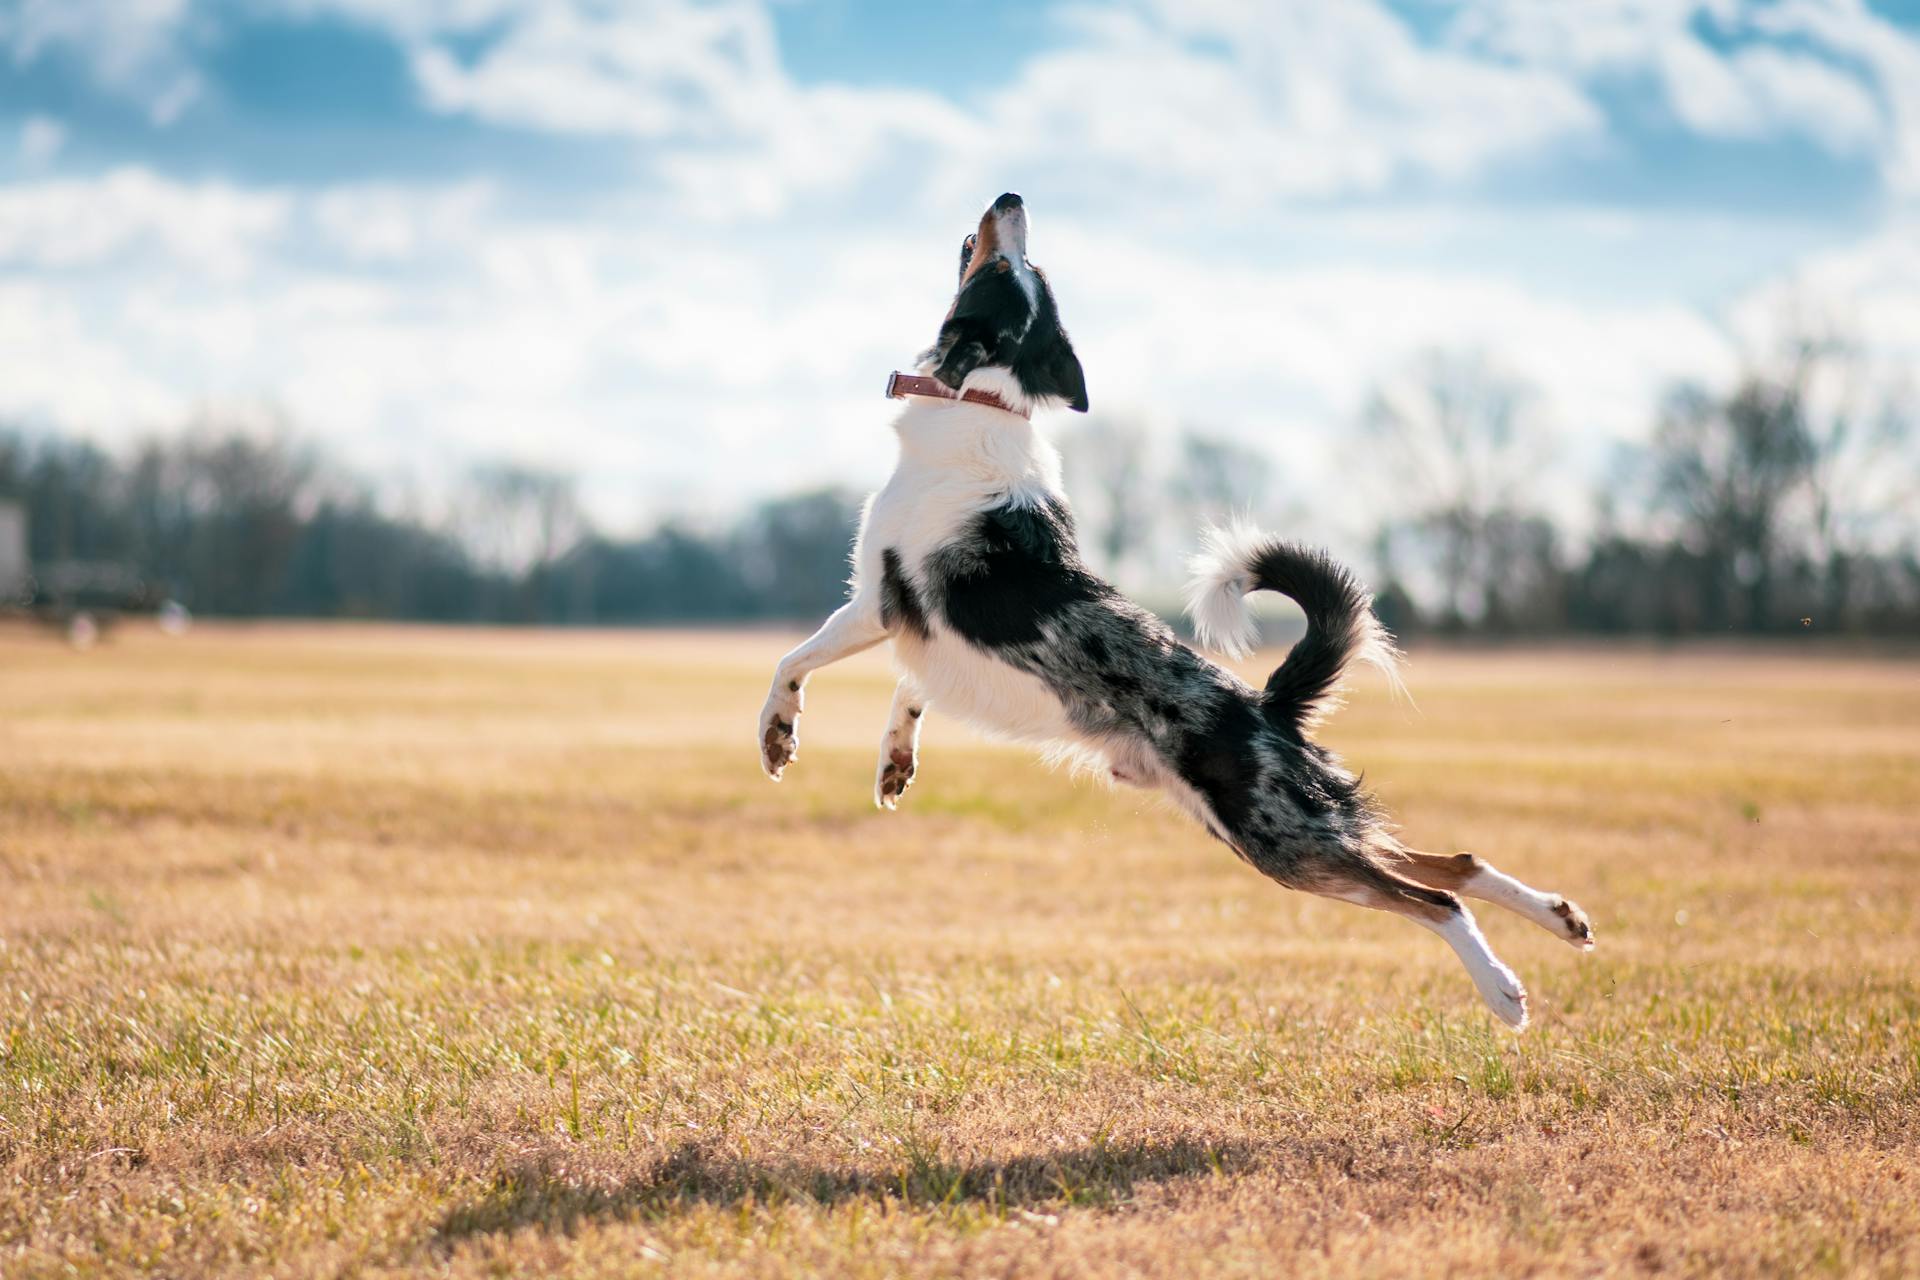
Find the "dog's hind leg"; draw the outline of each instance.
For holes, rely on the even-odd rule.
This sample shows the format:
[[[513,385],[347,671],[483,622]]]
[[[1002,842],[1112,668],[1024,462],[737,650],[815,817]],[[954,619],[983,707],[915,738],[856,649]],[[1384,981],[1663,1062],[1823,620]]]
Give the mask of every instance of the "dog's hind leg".
[[[875,804],[882,809],[894,810],[899,799],[911,785],[917,770],[917,747],[924,714],[928,704],[924,693],[910,676],[902,676],[896,686],[886,730],[881,740],[875,785]]]
[[[1497,905],[1516,913],[1584,951],[1594,946],[1593,930],[1584,911],[1561,895],[1540,891],[1502,872],[1474,854],[1438,855],[1403,849],[1404,862],[1394,868],[1400,874],[1419,883]]]
[[[1487,1006],[1513,1030],[1523,1030],[1528,1020],[1527,993],[1517,976],[1493,953],[1469,911],[1453,893],[1418,884],[1365,862],[1343,860],[1336,873],[1304,882],[1298,886],[1321,895],[1404,916],[1439,934],[1455,950]]]

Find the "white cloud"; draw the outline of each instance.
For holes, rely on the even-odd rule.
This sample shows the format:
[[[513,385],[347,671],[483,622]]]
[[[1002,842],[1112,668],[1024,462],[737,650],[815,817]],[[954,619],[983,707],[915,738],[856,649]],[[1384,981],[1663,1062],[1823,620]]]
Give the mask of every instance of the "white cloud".
[[[1367,392],[1427,350],[1481,351],[1542,392],[1553,439],[1542,451],[1555,461],[1539,478],[1540,491],[1576,527],[1586,513],[1582,493],[1619,443],[1644,439],[1660,396],[1674,379],[1725,380],[1735,367],[1732,344],[1710,315],[1673,301],[1575,301],[1535,288],[1516,276],[1440,268],[1343,264],[1287,268],[1221,261],[1199,250],[1161,250],[1112,234],[1047,226],[1047,262],[1084,362],[1095,407],[1229,435],[1275,454],[1290,494],[1305,499],[1317,524],[1362,532],[1370,517],[1359,497],[1372,464],[1351,445]]]
[[[471,60],[454,53],[442,37],[466,29],[474,14],[435,5],[382,12],[345,0],[349,6],[385,21],[412,44],[411,65],[427,105],[442,112],[470,115],[496,124],[564,133],[624,137],[655,146],[660,169],[683,193],[690,213],[708,216],[773,215],[799,197],[820,191],[845,192],[900,148],[929,148],[935,165],[972,139],[981,126],[936,94],[911,90],[799,85],[782,66],[771,16],[757,0],[707,5],[661,0],[614,6],[582,2],[499,8],[490,17],[506,30]]]
[[[1627,66],[1657,76],[1677,118],[1713,137],[1800,133],[1920,173],[1904,120],[1920,118],[1920,71],[1896,85],[1914,45],[1848,4],[1787,3],[1765,11],[1784,44],[1713,48],[1680,19],[1693,5],[1594,5],[1591,25],[1528,18],[1496,39],[1465,24],[1434,49],[1379,5],[1142,2],[1079,18],[1060,46],[1013,66],[1003,88],[959,103],[927,91],[797,83],[785,72],[759,5],[528,5],[504,0],[299,0],[395,31],[431,104],[500,124],[628,137],[655,157],[680,203],[633,191],[537,215],[493,182],[349,184],[315,192],[172,180],[140,168],[0,186],[0,343],[10,356],[0,415],[30,415],[109,435],[170,425],[195,404],[272,402],[359,465],[445,476],[473,458],[502,455],[584,471],[601,516],[615,521],[814,482],[873,483],[891,459],[880,379],[928,341],[950,290],[952,245],[985,198],[1009,184],[1036,196],[1036,255],[1050,270],[1089,373],[1095,407],[1224,432],[1284,452],[1294,492],[1344,495],[1355,460],[1344,443],[1368,385],[1428,346],[1481,347],[1544,390],[1573,471],[1647,428],[1658,393],[1673,378],[1730,378],[1740,350],[1711,305],[1731,271],[1754,279],[1785,254],[1760,215],[1732,210],[1725,234],[1676,235],[1629,208],[1506,211],[1502,222],[1469,205],[1417,207],[1389,195],[1401,182],[1442,187],[1604,131],[1587,84]],[[1920,354],[1920,240],[1903,220],[1865,244],[1812,256],[1778,288],[1833,293],[1880,339]],[[1609,268],[1661,245],[1725,246],[1713,289],[1677,285],[1644,267],[1629,288]],[[56,37],[0,26],[16,58]],[[1705,9],[1709,21],[1758,23],[1731,1]],[[449,32],[497,31],[473,56]],[[1734,307],[1734,330],[1769,296],[1760,289]],[[153,4],[184,36],[190,12]],[[811,201],[829,218],[775,217]],[[1323,498],[1316,517],[1338,519],[1341,501]]]
[[[980,156],[981,127],[976,121],[936,96],[910,91],[825,87],[783,90],[780,103],[764,113],[759,130],[731,144],[673,147],[665,153],[660,167],[692,217],[775,217],[806,197],[841,195],[878,181],[887,188],[909,187],[931,174],[944,180],[943,189],[959,188],[968,202],[995,179],[966,158]]]
[[[1495,159],[1597,128],[1599,116],[1574,87],[1551,75],[1423,47],[1400,22],[1370,0],[1337,5],[1178,4],[1165,0],[1077,18],[1073,45],[1023,62],[1014,85],[972,108],[915,90],[796,85],[781,66],[769,18],[754,2],[695,8],[676,0],[651,0],[631,9],[561,4],[502,18],[509,30],[469,65],[423,34],[416,14],[414,68],[430,104],[502,123],[557,131],[628,135],[667,145],[664,168],[703,214],[775,214],[802,194],[847,188],[891,158],[905,158],[895,171],[933,179],[935,202],[994,183],[994,174],[1023,170],[1069,174],[1110,196],[1148,198],[1176,190],[1181,198],[1257,206],[1278,199],[1378,190],[1407,175],[1467,178]]]
[[[19,138],[19,154],[23,164],[30,168],[42,167],[58,155],[66,140],[66,128],[55,118],[37,114],[30,116],[22,123]]]
[[[1859,0],[1784,0],[1779,4],[1755,13],[1755,27],[1777,38],[1810,40],[1865,69],[1884,112],[1887,127],[1880,151],[1890,191],[1908,202],[1920,200],[1920,38],[1869,11]]]
[[[108,439],[174,426],[194,403],[279,402],[295,422],[363,466],[410,462],[445,477],[477,457],[510,456],[583,471],[612,520],[633,519],[644,509],[785,487],[795,476],[849,475],[879,456],[861,422],[884,434],[879,377],[922,337],[903,338],[877,301],[904,287],[885,257],[873,261],[848,244],[833,263],[846,290],[817,291],[811,264],[770,243],[751,248],[606,217],[543,221],[506,216],[481,188],[347,187],[316,193],[242,191],[126,170],[102,177],[0,186],[0,262],[33,274],[5,294],[0,336],[13,371],[0,389],[0,417],[40,420]],[[929,256],[920,283],[934,299],[950,275],[944,248]],[[789,456],[763,446],[774,438],[817,445]]]
[[[70,430],[137,423],[174,423],[188,406],[164,370],[147,366],[146,354],[119,341],[101,325],[97,311],[64,289],[33,282],[0,279],[0,351],[6,352],[6,377],[0,380],[0,419],[39,422]]]
[[[482,187],[345,187],[311,194],[239,191],[125,171],[94,181],[45,182],[0,191],[0,258],[21,256],[61,276],[61,303],[29,349],[43,375],[6,387],[0,408],[110,435],[165,426],[191,404],[271,401],[357,464],[447,475],[466,459],[501,455],[580,470],[611,521],[811,482],[875,483],[891,456],[880,380],[930,338],[951,286],[950,237],[943,227],[810,243],[800,255],[785,238],[596,216],[541,221],[510,215]],[[1337,447],[1370,381],[1425,346],[1482,345],[1543,386],[1576,430],[1596,442],[1638,432],[1666,378],[1718,371],[1727,346],[1708,321],[1673,303],[1594,305],[1557,299],[1514,279],[1429,268],[1263,265],[1063,219],[1037,222],[1036,250],[1049,267],[1090,376],[1096,406],[1227,432],[1286,452],[1294,492],[1335,491],[1345,458]],[[35,302],[17,294],[11,314],[21,327]]]
[[[1251,0],[1135,0],[1066,9],[1069,40],[1017,65],[1014,86],[978,102],[957,102],[920,90],[798,84],[783,66],[766,0],[247,0],[254,11],[299,17],[328,13],[387,31],[406,46],[423,100],[432,108],[514,127],[632,138],[647,145],[701,213],[779,214],[799,196],[843,189],[905,155],[934,180],[933,203],[1008,168],[1063,172],[1131,197],[1170,181],[1196,185],[1212,200],[1243,205],[1380,190],[1404,178],[1469,179],[1497,161],[1607,129],[1588,89],[1606,80],[1650,80],[1679,125],[1712,139],[1803,135],[1836,152],[1876,154],[1896,191],[1920,194],[1920,40],[1853,0],[1586,0],[1582,4],[1459,0],[1439,47],[1425,41],[1379,0],[1274,4]],[[192,48],[222,20],[211,0],[15,0],[0,9],[0,46],[24,64],[57,47],[80,59],[104,87],[140,99],[156,122],[167,123],[203,94]]]
[[[1779,277],[1744,293],[1732,307],[1733,324],[1747,349],[1757,354],[1776,349],[1787,328],[1842,335],[1866,345],[1878,362],[1907,373],[1920,368],[1920,218],[1904,217],[1861,241],[1817,252]]]
[[[341,16],[363,24],[391,30],[410,39],[423,39],[448,33],[486,30],[538,11],[549,0],[251,0],[258,9],[305,19],[320,16]],[[610,0],[585,0],[604,7]]]
[[[200,94],[201,82],[180,45],[191,18],[191,0],[14,0],[0,10],[0,43],[17,66],[30,63],[55,49],[73,55],[103,88],[143,103],[155,124],[169,124]]]
[[[1885,125],[1873,94],[1856,78],[1818,59],[1787,54],[1773,47],[1744,49],[1733,55],[1729,62],[1750,99],[1749,114],[1763,121],[1766,133],[1806,132],[1834,154],[1870,152],[1881,145]]]
[[[971,103],[916,90],[797,84],[783,68],[766,8],[756,0],[702,6],[671,0],[612,6],[581,0],[538,5],[499,0],[434,0],[378,6],[369,0],[304,0],[384,24],[412,46],[415,74],[431,106],[521,128],[631,137],[646,143],[699,215],[776,216],[802,197],[849,190],[884,167],[901,183],[925,182],[928,207],[939,207],[1011,173],[1051,176],[1105,202],[1260,210],[1291,200],[1377,192],[1409,179],[1468,180],[1501,161],[1607,131],[1589,87],[1611,80],[1651,79],[1680,126],[1712,139],[1806,136],[1837,153],[1878,155],[1892,183],[1920,180],[1920,43],[1851,0],[1793,0],[1763,7],[1738,0],[1603,0],[1577,5],[1465,0],[1438,47],[1425,42],[1378,0],[1275,5],[1249,0],[1146,0],[1069,10],[1068,40],[1020,63],[1009,86]],[[485,27],[501,32],[475,57],[457,56],[444,37]]]
[[[356,263],[409,264],[471,240],[476,222],[491,212],[498,195],[492,183],[470,182],[449,187],[424,189],[398,184],[358,185],[325,190],[312,199],[306,211],[320,243]]]
[[[247,272],[263,242],[282,228],[289,205],[285,195],[243,189],[219,182],[184,184],[161,178],[146,170],[128,167],[95,179],[68,179],[0,186],[0,264],[49,270],[85,268],[142,254],[202,273],[230,276]]]
[[[1732,140],[1805,135],[1834,153],[1874,155],[1895,192],[1920,192],[1920,40],[1873,14],[1858,0],[1795,0],[1766,4],[1737,0],[1592,0],[1579,4],[1542,4],[1527,0],[1468,0],[1450,25],[1450,40],[1457,47],[1574,78],[1583,83],[1652,81],[1679,124],[1702,136]]]
[[[427,43],[414,53],[414,71],[429,104],[442,111],[467,113],[495,122],[556,131],[624,135],[647,139],[693,136],[727,136],[752,127],[757,111],[775,105],[786,87],[770,19],[761,5],[747,0],[708,6],[676,0],[642,0],[620,6],[554,4],[528,8],[510,19],[507,31],[468,64],[439,44]]]
[[[1199,406],[1251,423],[1275,399],[1313,405],[1329,429],[1349,425],[1370,382],[1426,347],[1467,347],[1497,352],[1505,364],[1551,391],[1557,403],[1586,430],[1624,439],[1642,430],[1655,391],[1673,377],[1719,372],[1726,365],[1727,340],[1703,314],[1673,302],[1577,303],[1541,294],[1515,279],[1443,270],[1339,266],[1297,269],[1263,269],[1141,250],[1138,245],[1070,241],[1051,269],[1056,280],[1075,276],[1077,331],[1090,330],[1101,347],[1109,394],[1123,401]],[[1124,261],[1118,274],[1100,264]]]
[[[1555,69],[1582,78],[1635,75],[1650,77],[1659,85],[1676,117],[1692,130],[1715,135],[1747,135],[1757,131],[1752,95],[1724,58],[1695,32],[1694,21],[1702,18],[1721,26],[1733,22],[1741,10],[1740,0],[1597,0],[1577,5],[1535,4],[1525,0],[1469,0],[1453,20],[1451,35],[1456,46],[1530,66]]]
[[[1600,118],[1576,89],[1548,74],[1474,59],[1421,45],[1403,24],[1374,3],[1277,6],[1233,0],[1194,4],[1160,1],[1082,19],[1083,40],[1026,62],[1014,84],[991,100],[971,163],[976,170],[1005,165],[1058,168],[1119,197],[1172,196],[1184,202],[1261,206],[1278,200],[1376,191],[1408,176],[1470,177],[1495,160],[1595,130]]]

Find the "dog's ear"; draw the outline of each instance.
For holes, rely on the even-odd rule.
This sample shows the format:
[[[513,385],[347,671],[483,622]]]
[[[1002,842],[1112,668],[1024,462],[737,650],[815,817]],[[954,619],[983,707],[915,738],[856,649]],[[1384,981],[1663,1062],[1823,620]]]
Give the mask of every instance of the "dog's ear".
[[[1087,412],[1089,407],[1084,372],[1065,330],[1060,324],[1049,289],[1043,294],[1042,313],[1016,367],[1016,374],[1028,395],[1037,399],[1054,398],[1079,412]]]
[[[1045,369],[1045,374],[1052,385],[1038,393],[1059,395],[1074,411],[1086,413],[1089,405],[1083,369],[1063,330],[1059,330],[1059,340]]]

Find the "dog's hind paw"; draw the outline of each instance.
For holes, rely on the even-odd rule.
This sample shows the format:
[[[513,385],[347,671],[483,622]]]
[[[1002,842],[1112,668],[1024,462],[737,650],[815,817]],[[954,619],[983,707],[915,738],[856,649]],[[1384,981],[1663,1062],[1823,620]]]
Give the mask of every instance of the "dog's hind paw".
[[[1526,1028],[1529,1018],[1528,996],[1524,987],[1513,973],[1503,967],[1479,985],[1480,992],[1487,1006],[1513,1031],[1520,1032]]]
[[[1571,901],[1556,895],[1550,910],[1557,919],[1566,939],[1570,944],[1584,951],[1592,950],[1595,944],[1593,929],[1585,912]]]

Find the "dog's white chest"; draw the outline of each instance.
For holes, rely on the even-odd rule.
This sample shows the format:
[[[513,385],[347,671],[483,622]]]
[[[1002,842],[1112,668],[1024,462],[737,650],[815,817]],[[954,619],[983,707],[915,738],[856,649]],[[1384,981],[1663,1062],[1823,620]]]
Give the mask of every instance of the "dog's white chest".
[[[1058,457],[1026,424],[999,411],[962,403],[916,404],[896,424],[904,449],[898,469],[870,505],[863,525],[857,575],[863,589],[879,588],[884,574],[883,555],[891,549],[910,575],[933,552],[952,541],[984,510],[1006,502],[1015,492],[1048,493],[1057,489]],[[982,731],[1027,742],[1050,743],[1072,740],[1076,734],[1059,700],[1042,680],[972,646],[948,628],[935,600],[927,600],[929,635],[896,632],[893,646],[899,665],[912,675],[941,714],[961,719]]]
[[[906,633],[895,638],[894,649],[898,664],[909,672],[941,714],[958,718],[984,732],[1028,743],[1053,743],[1071,741],[1077,736],[1059,700],[1040,679],[983,653],[947,630],[936,619],[930,639]]]

